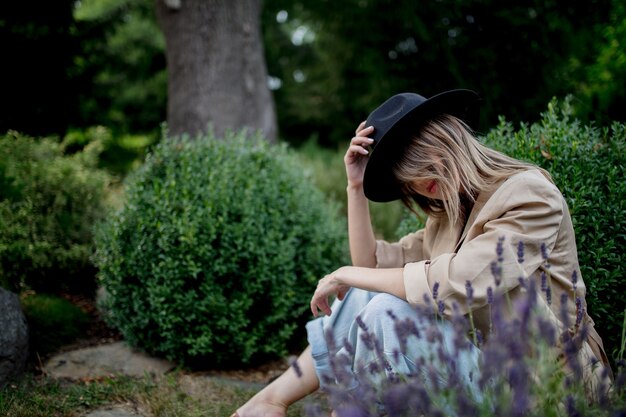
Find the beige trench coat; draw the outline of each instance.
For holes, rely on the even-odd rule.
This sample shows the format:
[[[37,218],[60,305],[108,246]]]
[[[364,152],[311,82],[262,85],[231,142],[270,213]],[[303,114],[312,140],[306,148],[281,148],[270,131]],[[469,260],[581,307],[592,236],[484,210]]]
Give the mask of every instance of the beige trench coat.
[[[403,268],[404,281],[408,303],[425,304],[424,295],[432,298],[433,285],[439,283],[438,297],[445,305],[444,315],[450,316],[455,302],[465,315],[468,309],[466,299],[466,281],[470,281],[474,290],[472,313],[475,325],[484,335],[488,335],[489,319],[487,287],[495,288],[494,277],[491,271],[492,263],[497,259],[496,248],[499,239],[504,238],[502,246],[502,279],[498,292],[507,291],[513,303],[521,293],[519,276],[535,279],[539,289],[541,270],[545,271],[548,263],[552,301],[549,305],[544,292],[539,299],[540,305],[564,331],[560,319],[560,298],[562,293],[568,293],[569,323],[576,323],[576,297],[581,297],[586,312],[584,300],[586,290],[580,272],[573,226],[566,203],[559,190],[536,169],[514,175],[479,194],[464,226],[453,227],[446,217],[429,217],[424,229],[404,237],[397,243],[377,241],[376,252],[377,268]],[[584,323],[588,325],[590,335],[580,354],[581,364],[587,364],[593,356],[608,366],[608,361],[600,338],[594,328],[592,319],[585,313]],[[600,376],[599,367],[585,369],[586,377],[597,382]],[[521,240],[524,245],[524,263],[518,263],[518,244]],[[573,290],[572,273],[577,273],[576,291]],[[542,244],[544,244],[547,261],[542,254]]]

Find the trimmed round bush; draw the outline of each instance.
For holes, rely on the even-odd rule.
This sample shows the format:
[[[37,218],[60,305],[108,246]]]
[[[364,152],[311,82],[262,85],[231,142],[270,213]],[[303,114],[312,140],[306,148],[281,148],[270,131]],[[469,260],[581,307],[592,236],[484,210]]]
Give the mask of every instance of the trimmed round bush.
[[[309,301],[318,279],[346,262],[345,225],[334,206],[329,205],[286,147],[268,144],[260,138],[249,138],[242,132],[217,140],[211,135],[195,138],[164,138],[148,157],[144,165],[127,179],[124,206],[99,227],[96,237],[96,262],[100,270],[99,277],[108,294],[101,304],[110,323],[119,329],[128,342],[145,350],[194,367],[241,365],[284,354],[293,341],[302,342],[304,320],[310,317]]]

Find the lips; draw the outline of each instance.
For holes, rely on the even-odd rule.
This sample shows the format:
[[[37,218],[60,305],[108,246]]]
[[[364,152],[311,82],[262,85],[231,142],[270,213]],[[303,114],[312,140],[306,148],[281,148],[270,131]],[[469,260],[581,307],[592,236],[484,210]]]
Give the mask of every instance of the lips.
[[[437,188],[437,184],[434,180],[428,185],[427,190],[430,194],[434,194],[435,193]]]

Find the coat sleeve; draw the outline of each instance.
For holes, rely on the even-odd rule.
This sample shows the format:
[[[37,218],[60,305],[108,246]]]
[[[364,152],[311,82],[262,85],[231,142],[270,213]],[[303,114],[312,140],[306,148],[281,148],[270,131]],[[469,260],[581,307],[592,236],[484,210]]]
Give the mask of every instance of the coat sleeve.
[[[432,289],[436,282],[439,286],[438,297],[445,305],[444,314],[450,314],[453,304],[457,304],[464,314],[470,309],[479,308],[487,304],[487,288],[491,287],[500,294],[519,286],[519,277],[528,277],[545,262],[542,253],[550,253],[555,244],[564,214],[564,202],[560,192],[553,184],[542,178],[523,176],[509,178],[494,194],[482,209],[473,227],[479,227],[480,232],[471,234],[472,238],[463,242],[456,253],[443,254],[432,259],[426,272],[423,261],[404,265],[404,281],[408,301],[413,304],[425,304],[425,296],[432,300]],[[468,306],[466,286],[469,281],[473,290],[473,303]],[[519,242],[523,242],[523,254],[519,252]],[[496,289],[496,277],[500,283]]]
[[[377,268],[399,268],[404,267],[407,263],[416,262],[424,259],[423,247],[425,230],[422,229],[401,238],[398,242],[391,243],[381,240],[376,241],[376,256]]]

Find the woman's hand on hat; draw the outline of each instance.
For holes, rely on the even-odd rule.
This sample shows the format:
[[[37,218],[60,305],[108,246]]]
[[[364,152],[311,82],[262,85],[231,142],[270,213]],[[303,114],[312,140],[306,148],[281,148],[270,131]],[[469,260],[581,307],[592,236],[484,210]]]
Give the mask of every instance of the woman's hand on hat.
[[[346,168],[347,178],[349,186],[358,187],[362,186],[364,173],[369,153],[367,149],[374,141],[367,136],[374,132],[373,126],[365,127],[365,121],[358,126],[355,132],[356,135],[351,139],[350,145],[344,157],[344,161]]]

